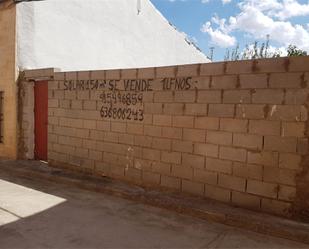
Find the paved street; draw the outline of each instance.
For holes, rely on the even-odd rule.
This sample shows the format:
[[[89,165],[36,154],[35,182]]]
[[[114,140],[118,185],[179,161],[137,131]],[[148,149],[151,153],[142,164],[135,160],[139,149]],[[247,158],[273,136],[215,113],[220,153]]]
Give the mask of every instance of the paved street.
[[[262,235],[237,229],[219,224],[208,222],[157,208],[98,193],[91,192],[68,186],[35,179],[31,181],[26,179],[14,177],[2,172],[0,176],[0,248],[120,248],[309,248],[309,246],[291,241]]]

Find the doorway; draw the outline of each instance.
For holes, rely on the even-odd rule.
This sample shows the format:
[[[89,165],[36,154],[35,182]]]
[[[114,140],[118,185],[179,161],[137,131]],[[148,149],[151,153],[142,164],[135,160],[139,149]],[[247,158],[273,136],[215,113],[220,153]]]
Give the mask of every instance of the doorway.
[[[39,81],[34,84],[34,102],[35,130],[35,144],[34,155],[36,160],[47,161],[48,131],[48,81]]]

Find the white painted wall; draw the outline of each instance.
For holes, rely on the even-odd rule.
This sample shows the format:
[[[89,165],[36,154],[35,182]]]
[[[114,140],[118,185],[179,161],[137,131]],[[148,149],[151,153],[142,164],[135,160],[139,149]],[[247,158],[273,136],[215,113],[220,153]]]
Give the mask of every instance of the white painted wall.
[[[181,64],[202,63],[209,62],[206,56],[191,45],[186,42],[183,34],[175,30],[153,5],[149,0],[141,0],[141,11],[138,15],[138,0],[43,0],[45,1],[25,2],[17,4],[17,39],[18,43],[17,66],[21,69],[29,69],[53,67],[61,68],[63,71],[78,70],[147,67]]]

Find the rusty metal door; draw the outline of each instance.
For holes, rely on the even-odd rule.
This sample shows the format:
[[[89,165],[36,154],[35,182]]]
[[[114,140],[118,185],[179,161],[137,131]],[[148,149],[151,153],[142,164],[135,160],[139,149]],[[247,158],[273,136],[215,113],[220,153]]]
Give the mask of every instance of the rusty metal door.
[[[46,81],[35,82],[34,89],[35,105],[34,109],[35,117],[35,159],[47,161],[48,131],[48,82]]]

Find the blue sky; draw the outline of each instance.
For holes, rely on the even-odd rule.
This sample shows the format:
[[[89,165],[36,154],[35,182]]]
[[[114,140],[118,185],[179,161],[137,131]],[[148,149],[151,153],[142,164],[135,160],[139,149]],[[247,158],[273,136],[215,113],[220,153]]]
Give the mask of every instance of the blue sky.
[[[231,50],[239,44],[241,51],[247,44],[251,44],[256,40],[261,43],[266,40],[266,36],[270,34],[270,53],[279,50],[283,55],[286,53],[285,49],[290,43],[304,50],[309,51],[309,0],[203,0],[151,0],[152,2],[167,19],[181,31],[186,33],[202,50],[206,55],[210,54],[210,47],[215,47],[214,54],[214,60],[223,60],[227,47]]]

